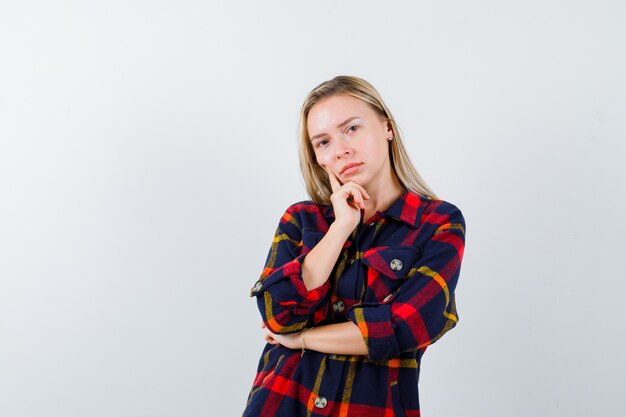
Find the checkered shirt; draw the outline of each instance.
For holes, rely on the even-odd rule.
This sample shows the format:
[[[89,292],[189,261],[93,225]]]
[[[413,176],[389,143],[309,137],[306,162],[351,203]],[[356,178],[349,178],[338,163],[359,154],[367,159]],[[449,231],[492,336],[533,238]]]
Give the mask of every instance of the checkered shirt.
[[[303,283],[301,266],[305,256],[324,236],[334,219],[332,206],[303,201],[291,205],[281,217],[260,278],[253,286],[250,295],[256,298],[264,324],[274,333],[289,333],[316,326],[351,321],[360,329],[367,348],[367,355],[336,355],[307,350],[301,357],[301,351],[268,344],[264,347],[243,416],[288,417],[349,416],[362,417],[419,416],[418,382],[421,358],[427,347],[440,338],[458,322],[454,292],[459,276],[464,249],[465,221],[461,211],[449,202],[424,197],[406,190],[386,211],[378,211],[365,222],[361,222],[345,243],[329,279],[321,287],[308,291]]]

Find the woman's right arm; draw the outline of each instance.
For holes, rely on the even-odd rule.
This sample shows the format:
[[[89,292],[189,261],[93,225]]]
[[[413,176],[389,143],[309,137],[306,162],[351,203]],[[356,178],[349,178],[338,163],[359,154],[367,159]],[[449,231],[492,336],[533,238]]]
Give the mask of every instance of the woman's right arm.
[[[328,280],[345,242],[361,219],[360,207],[364,207],[363,199],[369,198],[365,190],[357,184],[349,183],[342,186],[335,177],[330,177],[334,192],[331,198],[335,215],[335,220],[321,240],[310,249],[303,245],[303,229],[300,217],[307,212],[306,203],[293,204],[281,218],[261,276],[252,288],[251,296],[256,296],[260,312],[267,329],[276,334],[293,333],[301,330],[308,325],[315,325],[325,318],[329,299],[328,294],[330,287]]]
[[[296,203],[288,208],[279,221],[261,276],[252,289],[250,295],[256,296],[259,309],[265,326],[275,334],[296,332],[309,325],[318,323],[325,318],[329,300],[328,294],[330,287],[328,279],[340,254],[344,244],[352,231],[338,223],[332,223],[323,237],[311,249],[306,246],[300,219],[308,210],[309,205],[305,203]]]
[[[335,220],[324,237],[307,256],[302,266],[303,280],[307,289],[314,289],[323,285],[328,279],[343,247],[344,243],[361,220],[361,208],[364,208],[364,199],[370,198],[364,188],[353,182],[342,185],[332,171],[325,167],[333,192],[331,199],[335,216]]]
[[[347,228],[337,224],[333,223],[323,238],[306,256],[302,265],[302,275],[304,284],[309,291],[320,287],[326,283],[338,259],[344,244],[352,231]]]
[[[330,286],[328,278],[343,246],[341,230],[338,226],[330,226],[326,234],[315,245],[316,239],[311,239],[303,225],[308,223],[303,218],[310,213],[311,207],[310,203],[302,202],[291,205],[280,218],[261,276],[252,288],[250,295],[255,296],[265,326],[274,333],[279,334],[296,332],[311,324],[318,323],[325,318],[328,307]]]

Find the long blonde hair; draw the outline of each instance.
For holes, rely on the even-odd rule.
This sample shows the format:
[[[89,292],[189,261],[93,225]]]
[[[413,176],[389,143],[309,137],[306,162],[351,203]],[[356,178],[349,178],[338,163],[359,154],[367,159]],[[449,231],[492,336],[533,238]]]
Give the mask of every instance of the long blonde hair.
[[[299,157],[301,170],[309,197],[318,204],[330,204],[330,198],[332,190],[327,174],[317,162],[308,133],[307,119],[310,109],[323,98],[335,95],[348,95],[364,101],[381,116],[391,124],[393,135],[389,148],[391,166],[401,185],[411,191],[431,199],[437,199],[436,195],[422,178],[410,160],[402,141],[401,133],[391,112],[376,89],[368,82],[360,78],[352,76],[338,76],[320,84],[309,93],[304,102],[300,113],[299,134]]]

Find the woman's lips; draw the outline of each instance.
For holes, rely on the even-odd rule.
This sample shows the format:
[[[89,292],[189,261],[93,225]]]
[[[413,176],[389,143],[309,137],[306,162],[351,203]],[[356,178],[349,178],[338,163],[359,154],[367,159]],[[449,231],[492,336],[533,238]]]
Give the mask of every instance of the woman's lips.
[[[345,169],[340,173],[343,175],[348,175],[353,173],[359,169],[361,165],[362,164],[349,164],[346,169]]]

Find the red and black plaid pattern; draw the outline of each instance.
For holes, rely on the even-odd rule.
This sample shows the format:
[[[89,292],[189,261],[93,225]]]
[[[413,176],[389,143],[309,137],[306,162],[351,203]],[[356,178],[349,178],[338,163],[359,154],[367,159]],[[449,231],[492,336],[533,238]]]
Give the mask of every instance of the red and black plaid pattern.
[[[300,351],[267,344],[264,349],[243,416],[282,416],[287,417],[310,416],[419,416],[418,382],[420,361],[425,349],[458,323],[454,294],[464,250],[465,222],[461,211],[453,204],[440,200],[430,200],[408,190],[386,210],[361,223],[347,240],[328,281],[317,289],[307,291],[301,277],[301,265],[307,253],[323,238],[334,218],[332,207],[304,201],[291,205],[281,217],[260,278],[249,293],[256,298],[265,325],[274,333],[291,333],[309,327],[351,320],[359,327],[368,350],[368,355],[336,355],[307,351],[301,358]]]

